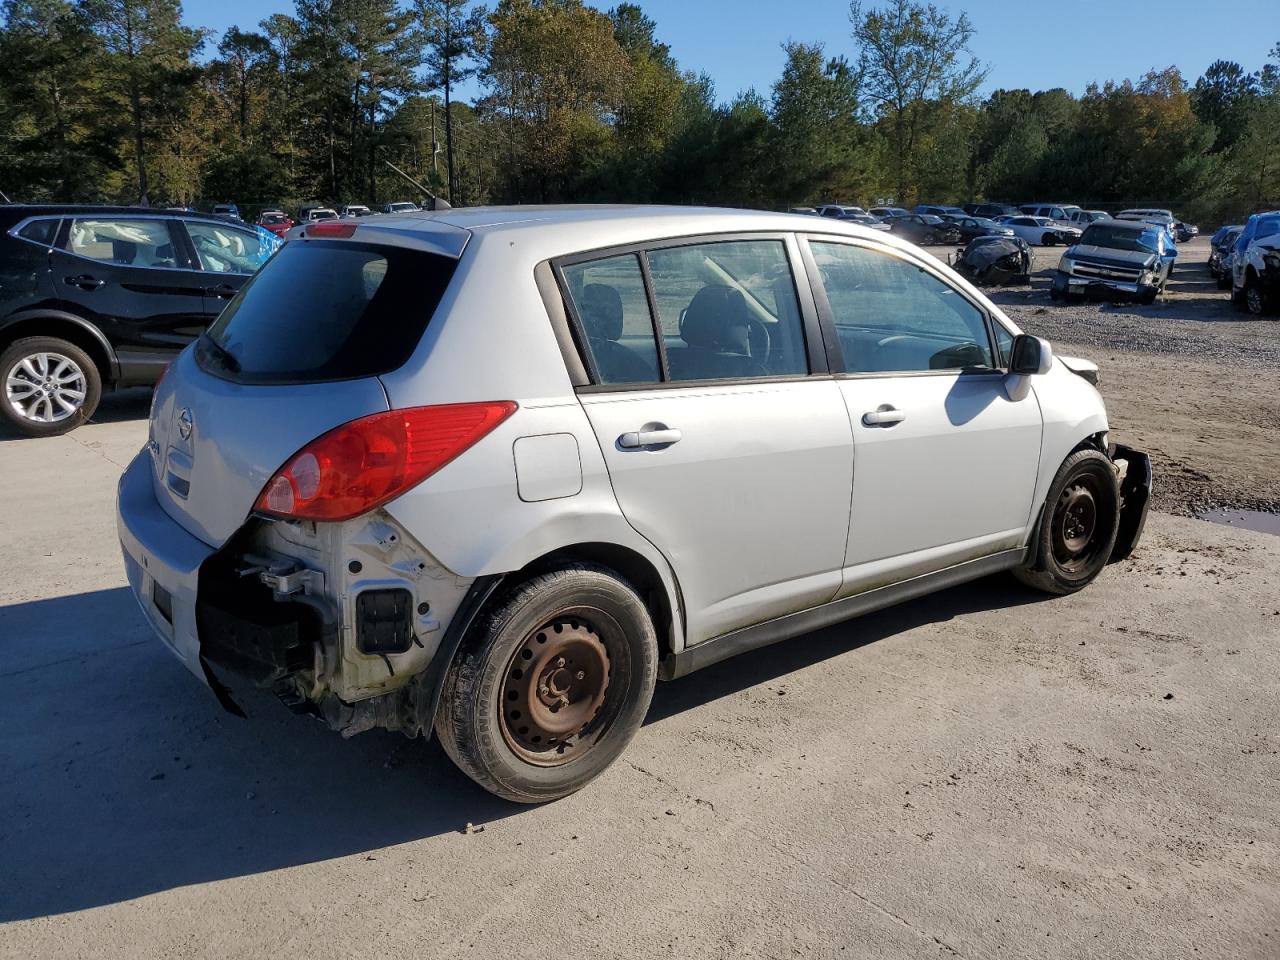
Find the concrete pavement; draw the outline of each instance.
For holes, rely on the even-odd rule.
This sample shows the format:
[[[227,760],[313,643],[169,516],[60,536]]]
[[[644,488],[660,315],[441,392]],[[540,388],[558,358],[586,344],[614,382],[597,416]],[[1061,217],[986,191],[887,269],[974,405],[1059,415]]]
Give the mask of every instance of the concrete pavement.
[[[1078,596],[1048,600],[997,577],[745,656],[659,688],[647,724],[620,764],[579,795],[538,809],[496,801],[454,771],[438,747],[379,732],[346,741],[260,695],[249,699],[250,720],[230,718],[147,631],[123,580],[112,512],[115,478],[145,440],[146,391],[108,398],[97,422],[61,439],[0,442],[0,873],[0,957],[651,957],[1167,957],[1278,958],[1280,941],[1280,538],[1154,514],[1142,550]]]

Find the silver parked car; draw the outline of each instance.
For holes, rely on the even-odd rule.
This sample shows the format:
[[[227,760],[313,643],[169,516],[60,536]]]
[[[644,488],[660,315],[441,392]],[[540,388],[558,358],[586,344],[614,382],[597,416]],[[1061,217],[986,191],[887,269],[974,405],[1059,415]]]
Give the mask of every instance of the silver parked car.
[[[229,710],[238,710],[229,677],[247,677],[346,735],[377,727],[439,737],[447,753],[475,782],[512,801],[541,802],[578,790],[618,757],[643,720],[657,677],[677,678],[737,653],[1005,569],[1053,594],[1080,590],[1139,540],[1151,483],[1147,456],[1112,443],[1093,363],[1054,356],[1047,342],[1023,334],[982,294],[935,259],[895,237],[832,219],[757,212],[638,207],[469,209],[309,224],[287,243],[164,377],[155,394],[147,444],[119,481],[118,520],[128,579],[154,632]]]

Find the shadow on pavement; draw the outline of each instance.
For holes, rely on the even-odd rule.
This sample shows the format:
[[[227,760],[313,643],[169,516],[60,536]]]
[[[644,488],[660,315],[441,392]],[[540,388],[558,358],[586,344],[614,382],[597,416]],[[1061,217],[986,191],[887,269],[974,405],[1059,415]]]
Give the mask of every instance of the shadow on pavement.
[[[152,391],[150,387],[136,387],[117,391],[105,392],[89,424],[121,422],[131,420],[142,420],[148,418]],[[0,422],[0,442],[30,439],[13,428],[8,423]]]
[[[434,741],[427,745],[382,731],[344,740],[310,719],[293,716],[268,695],[239,696],[251,717],[246,721],[229,716],[148,631],[127,588],[119,588],[0,607],[0,851],[0,922],[76,911],[185,886],[358,854],[519,814],[526,808],[495,799],[458,773]],[[987,608],[1031,602],[1036,597],[998,576],[735,658],[673,683],[659,685],[647,722],[657,721],[920,625]]]

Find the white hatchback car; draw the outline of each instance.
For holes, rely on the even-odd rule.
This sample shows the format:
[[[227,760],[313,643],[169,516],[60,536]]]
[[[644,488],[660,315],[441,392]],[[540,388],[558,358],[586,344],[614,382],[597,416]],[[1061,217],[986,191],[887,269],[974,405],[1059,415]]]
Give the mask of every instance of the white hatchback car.
[[[120,479],[118,517],[128,579],[154,631],[228,709],[239,709],[216,669],[248,677],[347,735],[375,727],[439,736],[450,757],[484,788],[516,801],[546,801],[580,788],[617,757],[643,720],[656,677],[676,678],[737,653],[997,571],[1010,570],[1032,585],[1058,594],[1080,589],[1139,540],[1151,483],[1148,457],[1111,443],[1095,365],[1053,356],[1047,342],[1020,333],[991,301],[935,259],[897,238],[831,219],[740,211],[627,207],[458,209],[310,224],[278,253],[171,368],[155,391],[147,445]]]

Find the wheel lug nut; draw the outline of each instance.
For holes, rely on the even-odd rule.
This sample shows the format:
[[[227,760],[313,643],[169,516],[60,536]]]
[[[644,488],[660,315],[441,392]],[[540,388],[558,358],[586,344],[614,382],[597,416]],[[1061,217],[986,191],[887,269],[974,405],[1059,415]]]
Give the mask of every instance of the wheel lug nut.
[[[586,676],[585,671],[579,670],[576,674],[576,679],[580,681],[585,679]]]
[[[566,662],[564,657],[559,657],[556,662],[556,666],[559,668],[563,668],[565,666]]]

